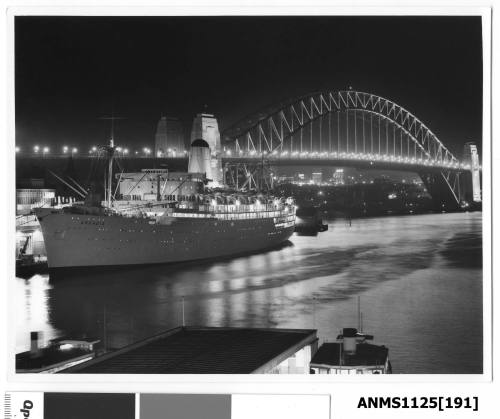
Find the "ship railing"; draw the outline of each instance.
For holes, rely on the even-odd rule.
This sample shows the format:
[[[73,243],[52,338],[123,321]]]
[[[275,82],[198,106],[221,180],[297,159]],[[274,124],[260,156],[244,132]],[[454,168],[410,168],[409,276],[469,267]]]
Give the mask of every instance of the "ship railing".
[[[286,207],[282,209],[271,208],[266,211],[249,211],[245,212],[231,211],[224,212],[206,211],[176,211],[171,214],[175,217],[194,218],[211,218],[223,220],[232,220],[255,219],[264,219],[273,218],[273,220],[295,218],[295,214],[292,207],[292,209]]]
[[[200,211],[204,211],[215,213],[249,213],[266,212],[279,210],[283,210],[288,207],[286,204],[278,203],[280,204],[257,204],[243,205],[231,204],[209,205],[199,205],[198,208]]]

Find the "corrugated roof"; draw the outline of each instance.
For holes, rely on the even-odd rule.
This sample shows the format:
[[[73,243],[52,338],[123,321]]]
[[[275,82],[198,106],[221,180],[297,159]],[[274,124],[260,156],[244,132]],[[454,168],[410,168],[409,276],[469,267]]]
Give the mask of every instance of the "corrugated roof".
[[[284,359],[308,344],[316,341],[316,330],[235,328],[204,328],[184,327],[173,330],[95,359],[64,371],[64,373],[70,372],[91,374],[95,373],[114,374],[118,373],[159,374],[244,374],[254,372],[270,361]]]

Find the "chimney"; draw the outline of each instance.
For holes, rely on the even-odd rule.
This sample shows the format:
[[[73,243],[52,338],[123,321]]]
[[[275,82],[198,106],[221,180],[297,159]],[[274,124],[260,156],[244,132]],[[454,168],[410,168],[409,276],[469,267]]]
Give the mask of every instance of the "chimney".
[[[37,358],[41,356],[40,343],[40,338],[41,332],[35,331],[31,331],[33,332],[30,332],[31,341],[30,352],[30,357],[33,358]]]
[[[355,328],[344,328],[343,331],[343,347],[342,349],[345,354],[354,355],[356,352],[356,343],[357,329]]]

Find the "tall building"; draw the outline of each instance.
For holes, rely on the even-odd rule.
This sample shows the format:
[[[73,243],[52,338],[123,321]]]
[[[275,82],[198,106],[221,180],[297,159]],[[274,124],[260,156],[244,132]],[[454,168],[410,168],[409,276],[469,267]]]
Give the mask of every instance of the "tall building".
[[[183,156],[186,150],[184,138],[184,134],[182,125],[179,119],[174,117],[162,116],[158,122],[157,129],[155,136],[155,155],[158,157],[176,157]]]
[[[222,163],[221,159],[222,155],[220,136],[217,120],[213,114],[200,113],[194,118],[191,133],[191,144],[198,140],[202,140],[207,143],[210,151],[210,160],[212,179],[215,184],[222,184],[223,180]]]

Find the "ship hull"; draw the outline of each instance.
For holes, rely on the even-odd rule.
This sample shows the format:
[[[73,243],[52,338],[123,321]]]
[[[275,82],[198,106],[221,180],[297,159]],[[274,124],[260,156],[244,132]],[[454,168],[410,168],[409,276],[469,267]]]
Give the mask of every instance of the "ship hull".
[[[203,259],[209,259],[254,252],[265,249],[275,247],[287,240],[293,234],[294,226],[277,227],[272,218],[240,220],[204,219],[188,218],[172,218],[165,224],[156,223],[147,218],[139,218],[116,216],[103,216],[65,213],[48,209],[37,211],[45,243],[49,269],[100,266],[112,266],[158,264],[182,262]]]

